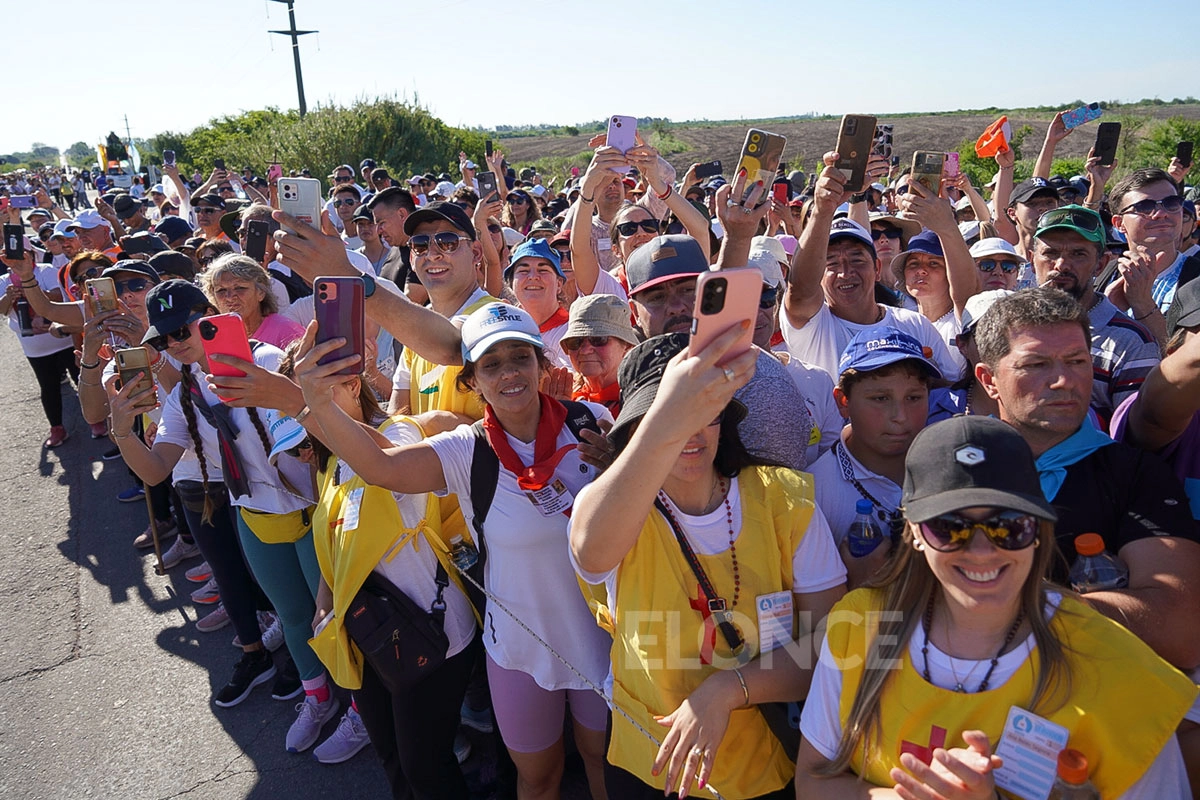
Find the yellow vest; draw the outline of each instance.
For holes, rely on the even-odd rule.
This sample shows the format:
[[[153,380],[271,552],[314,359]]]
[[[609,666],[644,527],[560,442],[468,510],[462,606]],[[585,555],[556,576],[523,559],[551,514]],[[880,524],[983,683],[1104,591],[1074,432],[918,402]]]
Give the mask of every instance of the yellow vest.
[[[363,659],[359,649],[346,633],[342,623],[347,608],[367,577],[381,560],[391,560],[406,546],[420,547],[422,541],[432,548],[453,582],[458,583],[459,578],[449,559],[449,550],[442,538],[463,533],[443,530],[439,502],[432,494],[428,495],[425,517],[414,527],[406,528],[391,490],[369,485],[356,475],[341,485],[335,483],[336,456],[331,456],[322,472],[320,497],[313,515],[314,546],[323,578],[333,591],[333,616],[317,636],[309,640],[310,645],[338,685],[348,689],[361,689]],[[348,495],[356,489],[362,489],[358,526],[349,532],[343,529],[343,508]],[[394,417],[384,421],[378,428],[381,432],[398,420],[420,427],[408,417]]]
[[[406,347],[401,357],[405,360],[410,372],[409,403],[409,413],[415,415],[434,410],[448,411],[464,415],[476,420],[483,418],[484,405],[481,399],[473,392],[459,390],[456,384],[456,378],[461,371],[461,367],[433,364]],[[485,296],[465,308],[464,313],[469,314],[489,303],[497,302],[496,298]]]
[[[614,703],[660,739],[667,731],[653,719],[673,712],[691,692],[720,667],[734,667],[724,639],[694,606],[699,595],[696,577],[685,560],[669,524],[656,512],[650,514],[636,543],[619,565],[611,621],[616,632],[611,653]],[[812,480],[809,475],[785,469],[760,467],[743,470],[738,477],[743,527],[736,541],[741,586],[735,618],[751,658],[760,655],[755,597],[793,589],[792,559],[810,522],[814,508]],[[725,736],[717,750],[710,783],[730,800],[755,797],[784,788],[794,775],[794,767],[756,708],[733,710]],[[608,761],[662,790],[665,777],[650,775],[657,748],[620,715],[615,713]],[[718,594],[731,603],[734,591],[730,552],[710,556],[696,555]]]
[[[876,786],[893,786],[888,771],[899,766],[902,744],[925,748],[942,740],[947,748],[963,746],[962,731],[976,729],[986,732],[994,747],[998,744],[1009,710],[1016,704],[1067,728],[1070,746],[1087,756],[1091,780],[1104,798],[1121,796],[1144,774],[1172,735],[1196,696],[1196,684],[1163,660],[1131,632],[1071,596],[1064,596],[1050,624],[1055,634],[1063,642],[1070,669],[1070,694],[1059,708],[1030,708],[1039,661],[1037,650],[1007,682],[983,693],[964,694],[927,684],[905,650],[900,667],[888,679],[881,696],[880,740],[871,742],[869,758],[861,744],[850,762],[854,771]],[[847,720],[878,619],[870,614],[882,610],[883,591],[863,589],[848,594],[831,612],[841,620],[830,626],[825,637],[833,657],[840,660],[843,681],[840,702],[840,719]]]

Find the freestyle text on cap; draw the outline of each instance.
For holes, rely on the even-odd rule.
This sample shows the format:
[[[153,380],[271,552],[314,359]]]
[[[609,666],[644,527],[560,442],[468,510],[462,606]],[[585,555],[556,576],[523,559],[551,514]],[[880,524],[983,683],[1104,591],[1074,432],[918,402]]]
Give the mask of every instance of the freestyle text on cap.
[[[552,265],[558,277],[565,281],[566,277],[561,268],[561,257],[550,247],[548,239],[543,238],[537,239],[527,239],[521,242],[512,252],[509,265],[505,269],[503,275],[504,280],[509,281],[513,276],[517,263],[524,258],[536,258],[543,259]]]
[[[625,269],[631,295],[661,283],[689,276],[694,276],[708,270],[709,263],[699,244],[691,237],[685,234],[656,236],[631,254]]]
[[[446,201],[436,201],[420,207],[406,217],[404,224],[404,234],[412,236],[417,226],[426,222],[446,221],[468,236],[473,242],[476,238],[476,232],[472,221],[461,207]]]
[[[839,375],[851,369],[861,372],[871,371],[903,360],[912,359],[919,361],[929,370],[934,378],[941,378],[941,373],[932,360],[932,351],[910,335],[890,326],[880,325],[859,332],[848,343],[839,360]]]
[[[906,519],[918,523],[946,513],[973,507],[987,507],[1020,511],[1050,521],[1056,520],[1056,515],[1044,497],[1031,450],[1020,434],[1007,423],[987,416],[956,416],[934,424],[922,430],[914,439],[906,457],[902,501]]]
[[[204,312],[193,310],[211,307],[211,303],[200,288],[181,279],[174,279],[155,285],[146,296],[146,310],[150,325],[142,341],[143,345],[155,337],[179,330]]]
[[[528,313],[519,307],[499,302],[494,302],[481,307],[467,317],[461,330],[463,361],[477,361],[494,345],[504,341],[515,340],[528,343],[540,349],[544,348],[538,325]]]

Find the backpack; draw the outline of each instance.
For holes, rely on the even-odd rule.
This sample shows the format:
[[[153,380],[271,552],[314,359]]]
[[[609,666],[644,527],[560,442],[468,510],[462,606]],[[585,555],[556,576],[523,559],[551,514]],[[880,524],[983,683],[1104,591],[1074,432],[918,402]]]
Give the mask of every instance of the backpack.
[[[312,288],[304,280],[294,273],[286,274],[275,269],[269,269],[268,274],[273,277],[283,284],[287,292],[290,302],[294,302],[299,299],[313,295]]]

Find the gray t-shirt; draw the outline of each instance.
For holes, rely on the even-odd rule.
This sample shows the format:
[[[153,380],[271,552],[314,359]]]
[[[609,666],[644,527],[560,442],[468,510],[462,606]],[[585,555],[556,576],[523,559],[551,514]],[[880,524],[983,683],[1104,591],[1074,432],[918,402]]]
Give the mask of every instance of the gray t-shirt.
[[[747,407],[748,415],[739,425],[739,432],[743,442],[751,454],[775,464],[798,470],[806,469],[806,453],[813,428],[812,416],[804,397],[782,364],[768,353],[759,351],[754,379],[734,395]]]

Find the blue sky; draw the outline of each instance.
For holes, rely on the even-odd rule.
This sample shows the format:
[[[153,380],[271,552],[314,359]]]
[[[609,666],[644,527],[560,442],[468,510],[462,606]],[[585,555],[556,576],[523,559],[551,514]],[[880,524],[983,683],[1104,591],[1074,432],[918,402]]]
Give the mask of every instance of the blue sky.
[[[376,0],[297,0],[297,27],[321,31],[300,40],[308,106],[388,94],[415,98],[450,125],[587,122],[615,113],[683,119],[757,118],[802,113],[887,113],[985,107],[1011,108],[1085,100],[1130,100],[1200,94],[1200,59],[1188,55],[1187,37],[1150,45],[1150,37],[1190,29],[1195,6],[1157,0],[1134,2],[867,2],[826,4],[775,1],[521,0],[511,3],[458,0],[419,3]],[[288,28],[286,5],[265,0],[169,0],[129,8],[130,22],[104,22],[102,8],[121,8],[92,0],[12,1],[1,15],[13,57],[37,67],[9,69],[10,89],[20,85],[25,107],[0,125],[0,152],[25,150],[35,141],[65,148],[77,140],[95,143],[111,129],[123,134],[125,113],[134,137],[148,137],[164,130],[189,130],[210,118],[271,105],[292,109],[297,103],[289,39],[265,31]]]

